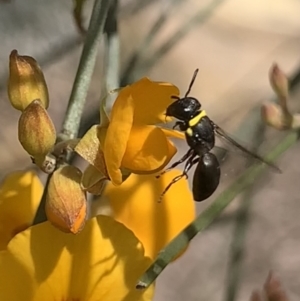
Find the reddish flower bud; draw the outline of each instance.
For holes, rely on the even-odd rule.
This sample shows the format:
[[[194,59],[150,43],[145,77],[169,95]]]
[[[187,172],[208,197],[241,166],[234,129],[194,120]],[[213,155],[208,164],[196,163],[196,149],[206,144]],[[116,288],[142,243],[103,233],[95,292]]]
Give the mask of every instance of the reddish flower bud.
[[[288,113],[283,112],[282,108],[279,105],[271,103],[270,103],[263,105],[261,108],[261,116],[265,123],[279,130],[286,130],[291,128],[293,123],[293,116]]]
[[[278,66],[279,65],[275,64],[271,67],[269,76],[271,85],[275,93],[281,98],[288,98],[289,93],[289,89],[288,80],[286,76]]]

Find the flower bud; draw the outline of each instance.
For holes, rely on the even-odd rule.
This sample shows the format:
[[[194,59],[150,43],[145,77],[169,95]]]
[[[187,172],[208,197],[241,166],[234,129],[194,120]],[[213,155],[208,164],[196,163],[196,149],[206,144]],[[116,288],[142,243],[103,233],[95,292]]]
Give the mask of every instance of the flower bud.
[[[30,155],[34,157],[47,154],[49,152],[50,152],[55,143],[56,137],[56,133],[55,128],[52,121],[47,112],[41,104],[39,100],[35,100],[23,111],[21,115],[19,120],[18,133],[18,137],[20,142],[23,147]]]
[[[275,93],[281,98],[288,98],[289,93],[289,89],[288,80],[286,76],[278,66],[279,65],[275,64],[271,67],[269,76],[270,82],[270,83]]]
[[[56,227],[65,232],[69,232],[76,234],[81,231],[85,223],[87,211],[86,197],[81,187],[80,183],[82,174],[80,170],[73,166],[65,166],[56,170],[51,177],[48,187],[46,201],[46,214],[49,221]]]
[[[49,98],[48,91],[44,76],[42,71],[36,60],[29,56],[19,56],[17,50],[13,50],[10,55],[9,66],[8,94],[11,103],[14,108],[18,110],[23,111],[32,101],[36,99],[40,99],[42,106],[47,110],[49,103]]]
[[[251,297],[250,296],[250,301],[263,301],[263,299],[262,299],[259,291],[253,291]]]
[[[275,129],[282,130],[286,130],[291,128],[293,121],[293,116],[287,113],[285,113],[279,105],[271,103],[270,103],[263,105],[261,108],[261,114],[262,118],[266,124],[275,128]]]
[[[300,114],[294,114],[292,119],[292,123],[291,128],[294,129],[299,130],[300,128]]]
[[[279,278],[274,274],[271,270],[264,285],[264,288],[267,298],[268,301],[288,301],[289,299],[287,296],[286,292]]]

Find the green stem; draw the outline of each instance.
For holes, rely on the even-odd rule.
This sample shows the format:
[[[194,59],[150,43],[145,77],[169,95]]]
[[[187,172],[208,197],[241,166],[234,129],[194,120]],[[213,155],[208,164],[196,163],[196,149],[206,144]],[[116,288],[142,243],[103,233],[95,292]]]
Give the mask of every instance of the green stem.
[[[242,263],[244,258],[246,237],[248,227],[250,212],[250,208],[252,204],[252,194],[254,190],[254,185],[253,185],[244,190],[241,202],[240,203],[240,207],[236,214],[236,221],[235,226],[232,237],[233,237],[228,263],[228,267],[226,281],[227,282],[225,296],[225,301],[232,301],[236,300],[236,298],[241,280],[242,272]],[[256,153],[259,147],[263,142],[265,135],[266,129],[266,125],[261,119],[256,109],[252,112],[259,118],[260,121],[254,122],[254,127],[249,136],[247,140],[254,141],[254,147],[250,149]],[[249,163],[253,163],[253,159],[249,159]],[[249,118],[252,123],[254,118]],[[247,129],[251,129],[250,125]]]
[[[105,106],[106,112],[110,111],[116,96],[109,93],[112,90],[120,87],[119,73],[120,61],[120,43],[118,29],[117,16],[118,2],[117,0],[113,0],[113,2],[109,9],[105,26],[104,30],[106,35],[106,42],[105,65],[106,84],[105,95],[108,95],[105,102],[100,104],[101,106]]]
[[[103,31],[109,7],[112,1],[113,0],[95,0],[95,1],[85,41],[77,72],[70,97],[66,114],[63,125],[63,130],[59,137],[61,140],[72,139],[76,138],[78,134],[82,114],[85,103],[88,90],[95,65],[99,41]]]
[[[179,234],[174,238],[166,248],[161,251],[155,261],[141,277],[136,286],[137,289],[144,289],[151,285],[169,263],[181,252],[186,248],[190,241],[195,235],[209,226],[215,219],[231,202],[239,193],[254,183],[257,178],[267,167],[263,164],[254,165],[249,168],[228,188],[205,210],[188,226]],[[292,132],[271,152],[269,154],[266,158],[271,161],[275,160],[298,140],[298,132]]]
[[[252,194],[253,190],[250,186],[243,194],[243,198],[239,209],[237,213],[236,220],[235,228],[233,232],[233,239],[230,252],[226,281],[227,285],[226,284],[225,301],[232,301],[236,300],[236,296],[238,292],[239,286],[241,282],[242,270],[242,263],[244,258],[245,250],[244,252],[247,231],[248,227],[249,219],[249,212],[252,202]]]
[[[144,40],[143,40],[138,48],[129,59],[127,63],[123,73],[121,77],[121,86],[125,86],[130,83],[134,81],[134,71],[140,62],[142,58],[147,52],[153,43],[153,42],[161,30],[171,14],[178,4],[183,2],[180,0],[167,0],[163,5],[162,9],[160,14],[156,20],[153,24],[149,31],[145,36]]]
[[[214,0],[208,4],[205,8],[201,8],[195,15],[190,18],[178,28],[173,35],[172,35],[167,39],[150,55],[148,60],[146,60],[141,64],[139,72],[142,72],[142,70],[147,70],[159,62],[159,60],[171,50],[184,37],[197,25],[205,23],[209,17],[211,17],[217,7],[222,4],[224,0]]]

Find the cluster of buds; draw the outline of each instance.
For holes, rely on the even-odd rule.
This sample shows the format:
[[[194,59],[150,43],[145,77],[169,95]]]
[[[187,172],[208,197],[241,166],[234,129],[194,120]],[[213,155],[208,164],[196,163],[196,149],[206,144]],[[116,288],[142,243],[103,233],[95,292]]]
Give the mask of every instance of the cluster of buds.
[[[276,94],[278,99],[278,103],[268,103],[262,106],[261,110],[262,118],[265,122],[267,124],[279,130],[298,129],[300,128],[300,114],[291,114],[288,108],[287,103],[289,99],[289,85],[287,77],[278,66],[279,65],[275,64],[270,69],[269,77],[271,86],[273,90]]]
[[[27,153],[32,157],[34,162],[44,171],[48,173],[49,167],[45,163],[48,154],[52,151],[56,138],[56,132],[52,121],[47,111],[49,104],[49,97],[47,87],[43,73],[37,62],[32,57],[26,56],[20,56],[16,50],[13,50],[10,55],[9,68],[8,95],[11,103],[14,108],[21,111],[21,115],[19,119],[18,132],[18,137],[21,144]]]
[[[31,157],[34,163],[43,171],[51,175],[47,191],[46,204],[46,213],[49,221],[60,229],[66,232],[77,233],[83,228],[86,217],[86,198],[85,193],[81,186],[81,179],[82,175],[81,171],[72,166],[66,165],[58,166],[57,161],[56,132],[52,120],[47,111],[49,104],[49,97],[46,82],[42,71],[36,60],[29,56],[20,56],[17,51],[13,50],[10,55],[9,66],[8,94],[10,102],[13,107],[21,112],[18,125],[18,137],[22,146]]]

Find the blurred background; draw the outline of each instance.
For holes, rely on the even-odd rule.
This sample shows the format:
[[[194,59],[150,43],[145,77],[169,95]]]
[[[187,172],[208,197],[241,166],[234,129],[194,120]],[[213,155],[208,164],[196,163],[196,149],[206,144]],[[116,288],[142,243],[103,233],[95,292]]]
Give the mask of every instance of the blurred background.
[[[120,0],[118,11],[118,29],[115,42],[120,43],[120,78],[122,86],[148,75],[152,80],[174,82],[184,94],[195,69],[199,67],[199,73],[191,94],[199,99],[212,120],[250,147],[260,148],[260,153],[266,153],[281,141],[286,134],[264,127],[260,121],[260,105],[275,98],[269,83],[268,72],[273,63],[277,62],[292,80],[290,107],[296,112],[300,107],[299,69],[300,65],[300,2],[296,0],[246,0],[242,1],[234,0],[167,0],[161,1],[139,0]],[[238,197],[209,228],[194,239],[189,249],[180,259],[168,266],[158,280],[155,301],[180,300],[198,301],[202,300],[219,301],[249,300],[252,291],[262,286],[270,269],[279,274],[289,294],[290,300],[299,300],[300,290],[300,222],[298,218],[300,211],[299,181],[300,177],[299,150],[297,143],[276,162],[283,171],[281,175],[267,171],[261,176],[253,188]],[[75,25],[72,14],[73,4],[71,0],[13,0],[0,2],[0,150],[0,178],[10,171],[30,166],[30,160],[17,141],[17,125],[19,112],[10,107],[6,90],[9,53],[16,48],[20,54],[33,56],[42,66],[48,86],[51,101],[49,112],[59,131],[63,118],[81,53],[83,39]],[[105,40],[103,40],[82,123],[82,132],[97,121],[96,109],[100,94],[99,87],[105,83]],[[197,204],[197,209],[200,213],[221,191],[241,173],[244,168],[239,155],[231,152],[226,160],[221,184],[214,196],[203,204]],[[93,1],[87,0],[83,10],[84,26],[87,26]],[[187,149],[183,140],[179,145],[178,157]]]

